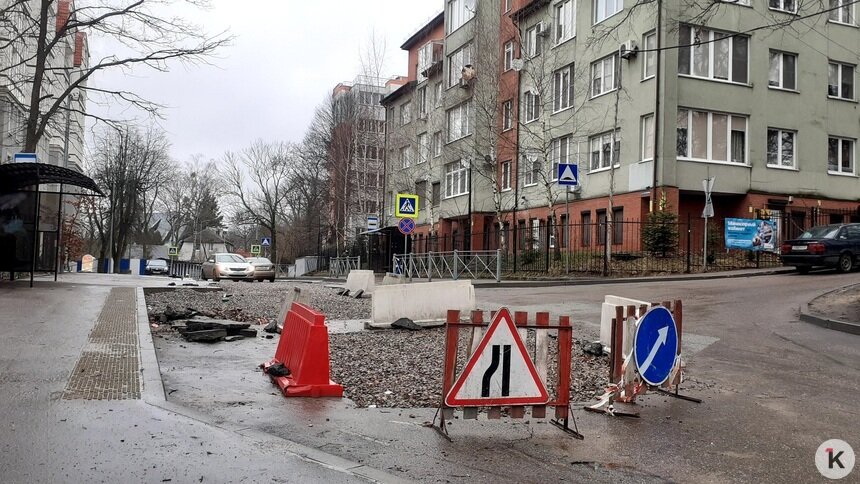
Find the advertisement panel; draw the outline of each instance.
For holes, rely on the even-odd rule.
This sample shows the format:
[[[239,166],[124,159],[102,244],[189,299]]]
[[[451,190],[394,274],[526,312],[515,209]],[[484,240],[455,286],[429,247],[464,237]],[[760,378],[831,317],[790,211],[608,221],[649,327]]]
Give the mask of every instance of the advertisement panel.
[[[778,245],[777,228],[775,222],[770,220],[727,218],[725,221],[725,245],[727,249],[741,249],[755,251],[774,251]]]

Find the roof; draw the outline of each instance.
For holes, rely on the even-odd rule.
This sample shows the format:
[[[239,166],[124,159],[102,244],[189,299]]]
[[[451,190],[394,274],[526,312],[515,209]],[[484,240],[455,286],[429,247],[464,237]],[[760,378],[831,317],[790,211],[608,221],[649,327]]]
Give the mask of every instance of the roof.
[[[444,10],[431,20],[424,26],[411,36],[401,45],[401,49],[408,50],[429,34],[434,29],[438,26],[444,23]]]
[[[380,104],[387,106],[398,98],[405,94],[409,93],[414,88],[417,83],[415,80],[412,80],[403,85],[391,93],[381,99]]]
[[[57,183],[81,187],[90,190],[96,194],[104,196],[104,194],[93,180],[82,173],[66,168],[54,165],[32,162],[34,163],[11,163],[0,165],[0,192],[11,192],[18,191],[24,188],[49,183]]]
[[[530,15],[536,12],[549,3],[549,0],[532,0],[524,5],[520,8],[510,14],[510,16],[514,21],[518,22]]]

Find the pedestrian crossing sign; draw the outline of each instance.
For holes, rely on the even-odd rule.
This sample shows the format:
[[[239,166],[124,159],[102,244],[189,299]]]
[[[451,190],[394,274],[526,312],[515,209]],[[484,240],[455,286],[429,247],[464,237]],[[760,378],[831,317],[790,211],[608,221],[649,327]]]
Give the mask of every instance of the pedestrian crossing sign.
[[[419,204],[419,199],[418,195],[408,194],[397,194],[395,201],[395,216],[401,218],[417,218],[419,209],[418,202]]]

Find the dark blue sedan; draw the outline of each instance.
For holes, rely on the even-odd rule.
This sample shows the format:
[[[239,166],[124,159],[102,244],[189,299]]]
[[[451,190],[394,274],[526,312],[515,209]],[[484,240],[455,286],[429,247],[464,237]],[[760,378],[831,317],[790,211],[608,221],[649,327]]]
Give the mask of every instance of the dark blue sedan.
[[[807,273],[814,267],[834,267],[840,272],[850,272],[857,266],[858,256],[860,252],[860,224],[853,224],[835,224],[814,227],[806,231],[796,239],[785,241],[781,246],[781,258],[784,265],[794,266],[800,274]]]

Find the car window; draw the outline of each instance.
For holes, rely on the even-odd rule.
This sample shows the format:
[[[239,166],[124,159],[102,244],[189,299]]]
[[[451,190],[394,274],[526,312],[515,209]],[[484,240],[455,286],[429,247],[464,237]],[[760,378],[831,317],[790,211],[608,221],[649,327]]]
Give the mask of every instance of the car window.
[[[167,265],[166,261],[160,260],[151,260],[153,261],[149,261],[150,266],[164,267],[168,266]]]
[[[820,227],[815,227],[806,231],[800,235],[799,239],[817,239],[821,238],[828,239],[833,239],[836,235],[838,231],[839,227],[837,226],[818,226]]]
[[[271,264],[270,260],[266,259],[268,258],[258,257],[260,258],[255,258],[253,262],[260,264]]]
[[[244,258],[236,254],[221,254],[216,256],[216,262],[225,263],[242,263],[246,262]]]
[[[852,240],[860,240],[860,226],[851,225],[843,228],[843,231],[845,235],[845,238]]]

